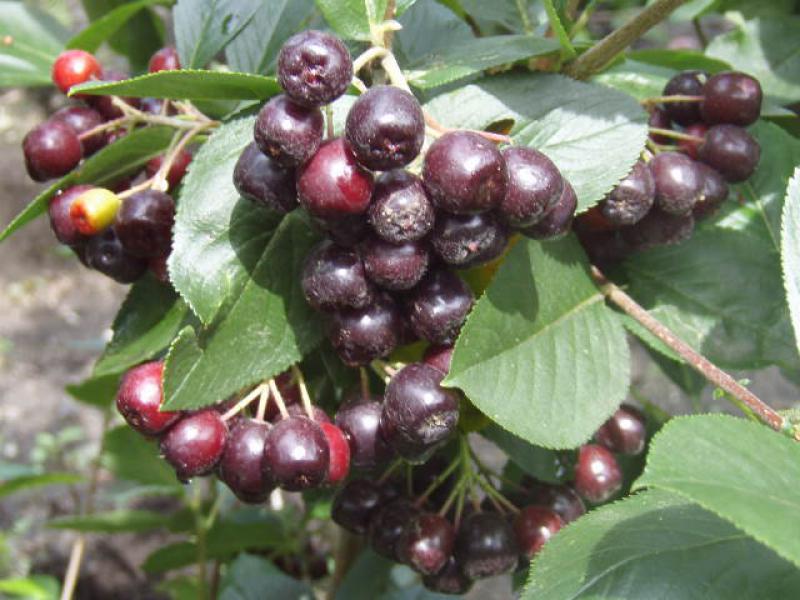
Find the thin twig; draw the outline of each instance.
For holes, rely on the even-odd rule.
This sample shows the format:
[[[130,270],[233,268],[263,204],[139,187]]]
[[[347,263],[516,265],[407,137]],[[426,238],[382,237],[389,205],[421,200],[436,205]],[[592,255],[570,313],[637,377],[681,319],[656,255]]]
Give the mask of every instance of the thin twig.
[[[671,138],[699,143],[703,143],[704,138],[671,130],[659,128],[649,127],[649,132],[653,134]]]
[[[700,95],[687,95],[676,94],[672,95],[668,95],[649,97],[642,100],[639,102],[644,106],[651,106],[655,104],[674,103],[682,102],[681,103],[701,102],[704,100],[704,96]]]
[[[225,422],[240,412],[256,399],[262,393],[262,389],[265,387],[263,383],[252,390],[248,394],[222,415],[221,419]]]
[[[268,385],[260,385],[261,391],[259,398],[259,402],[256,415],[256,419],[259,421],[264,421],[270,395],[270,390]]]
[[[271,379],[268,384],[273,398],[275,401],[280,413],[283,418],[287,418],[289,414],[282,396],[276,384],[274,379]]]
[[[292,365],[291,369],[300,391],[301,399],[304,409],[309,419],[314,419],[314,415],[312,403],[304,376],[300,368],[296,365]]]

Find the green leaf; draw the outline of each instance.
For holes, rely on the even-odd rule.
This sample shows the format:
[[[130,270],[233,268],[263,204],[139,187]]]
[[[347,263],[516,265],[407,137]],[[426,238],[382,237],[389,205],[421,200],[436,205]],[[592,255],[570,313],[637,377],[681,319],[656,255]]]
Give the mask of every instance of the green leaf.
[[[283,598],[300,600],[304,598],[310,600],[314,598],[313,590],[305,583],[292,578],[281,571],[272,563],[263,558],[246,554],[242,554],[232,562],[221,585],[220,600],[261,600],[265,598]]]
[[[158,585],[156,589],[161,592],[166,593],[171,600],[197,600],[201,595],[198,579],[195,577],[186,575],[182,576],[178,576],[162,582]]]
[[[157,72],[118,82],[88,82],[71,88],[70,94],[109,95],[197,100],[263,100],[280,93],[280,87],[274,78],[244,73],[182,69],[178,70]]]
[[[437,2],[425,1],[416,4],[398,19],[403,28],[395,34],[395,40],[396,53],[402,65],[418,63],[425,57],[445,52],[451,46],[475,39],[472,31],[465,21]]]
[[[344,38],[366,41],[370,41],[370,24],[377,24],[383,21],[386,10],[387,0],[316,0],[316,4],[334,31]]]
[[[23,491],[28,491],[35,488],[53,485],[67,485],[79,483],[84,479],[81,476],[70,473],[62,473],[53,472],[33,475],[24,475],[8,479],[4,481],[0,482],[0,498],[15,493]]]
[[[447,383],[462,389],[477,407],[499,425],[530,443],[549,448],[572,448],[586,441],[626,397],[629,383],[629,353],[624,330],[615,313],[606,307],[602,296],[592,282],[585,257],[574,238],[569,238],[544,244],[521,239],[510,252],[483,296],[476,304],[465,325],[457,342]]]
[[[177,481],[174,470],[159,456],[158,443],[145,439],[125,424],[107,432],[104,439],[102,462],[103,466],[120,478],[149,485],[157,485],[177,488],[181,485]]]
[[[65,28],[50,15],[25,3],[17,1],[1,1],[0,6],[0,71],[0,87],[8,87],[42,85],[51,85],[51,65],[62,49],[69,35]]]
[[[768,549],[742,533],[727,522],[678,496],[653,489],[596,509],[561,531],[546,544],[533,563],[522,600],[535,600],[653,598],[734,598],[738,600],[793,597],[800,584],[800,571]]]
[[[726,61],[707,56],[701,52],[689,50],[645,49],[628,52],[627,58],[633,61],[659,66],[678,71],[692,69],[701,69],[713,73],[732,69],[730,64]]]
[[[133,132],[123,137],[113,144],[105,147],[82,163],[78,168],[53,184],[42,192],[23,209],[0,234],[0,243],[11,235],[47,211],[50,199],[60,190],[72,185],[83,183],[89,183],[100,185],[117,181],[126,175],[140,169],[152,158],[163,152],[172,138],[172,130],[165,127],[148,127]]]
[[[480,431],[480,435],[492,441],[517,465],[526,473],[540,480],[555,483],[561,482],[560,473],[563,469],[559,459],[558,453],[550,449],[535,446],[518,437],[495,424]]]
[[[614,65],[602,72],[592,77],[592,81],[618,90],[641,100],[652,97],[661,95],[666,84],[676,72],[670,68],[627,59]]]
[[[472,39],[460,44],[448,47],[422,58],[406,71],[408,81],[412,86],[423,89],[432,88],[477,74],[486,69],[503,65],[557,51],[560,46],[556,40],[526,35],[498,36]]]
[[[119,383],[119,373],[97,377],[91,377],[78,384],[67,385],[66,390],[71,396],[80,402],[102,409],[109,407],[114,400]]]
[[[435,118],[446,125],[459,128],[482,129],[493,123],[512,119],[511,135],[517,144],[535,147],[552,159],[575,188],[581,211],[600,201],[613,186],[628,173],[642,150],[646,137],[646,114],[635,100],[628,95],[600,86],[578,82],[559,75],[544,74],[510,75],[488,78],[437,97],[425,105]]]
[[[637,487],[654,487],[677,494],[717,514],[787,559],[800,566],[800,538],[797,534],[797,515],[800,510],[800,497],[797,493],[797,483],[800,479],[800,446],[795,441],[760,424],[724,415],[703,415],[694,417],[673,418],[651,442],[645,473],[636,483]]]
[[[435,593],[424,588],[419,581],[418,577],[405,566],[397,564],[369,550],[362,552],[347,573],[336,592],[335,600],[449,600],[455,596]]]
[[[66,47],[81,49],[94,53],[104,42],[116,34],[118,30],[143,9],[150,6],[168,3],[168,0],[136,0],[119,6],[93,21],[90,25],[69,40]]]
[[[171,281],[202,322],[209,324],[226,301],[238,296],[279,222],[280,217],[239,196],[232,181],[234,167],[243,149],[252,142],[254,118],[246,118],[224,125],[215,132],[195,156],[180,193],[173,236],[173,249],[169,263]]]
[[[781,254],[785,289],[795,335],[795,340],[800,352],[800,167],[797,167],[787,189],[783,210],[781,244],[782,250]]]
[[[182,66],[188,69],[203,68],[237,36],[253,17],[259,5],[258,0],[179,0],[173,9],[173,17],[175,24],[175,39]]]
[[[7,594],[13,597],[22,597],[28,600],[57,600],[60,595],[60,584],[54,577],[41,575],[33,575],[26,578],[16,578],[0,579],[0,593]]]
[[[552,31],[556,34],[562,49],[562,57],[565,59],[571,59],[576,56],[576,52],[573,46],[570,38],[562,23],[557,11],[552,0],[543,0],[544,5],[550,25]]]
[[[94,368],[93,377],[116,374],[153,357],[168,347],[183,325],[189,322],[189,310],[186,304],[170,286],[160,283],[153,277],[146,277],[132,286],[115,319],[113,326],[113,336]]]
[[[304,300],[299,281],[303,263],[316,237],[299,216],[293,214],[286,217],[252,269],[250,277],[238,296],[208,335],[199,340],[190,328],[184,329],[170,350],[165,369],[165,406],[170,409],[202,407],[219,401],[247,386],[276,375],[298,361],[320,341],[322,334],[319,318],[310,309]]]
[[[47,526],[51,528],[88,532],[116,533],[123,532],[141,532],[166,527],[171,519],[171,515],[167,513],[139,510],[120,510],[111,512],[97,513],[90,515],[81,515],[58,517],[49,521]]]

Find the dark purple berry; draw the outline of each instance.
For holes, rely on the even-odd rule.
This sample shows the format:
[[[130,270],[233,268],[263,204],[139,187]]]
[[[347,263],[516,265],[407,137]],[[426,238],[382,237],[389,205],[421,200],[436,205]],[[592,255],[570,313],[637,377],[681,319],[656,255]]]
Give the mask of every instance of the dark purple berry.
[[[563,527],[564,523],[559,515],[549,508],[542,506],[528,506],[521,509],[514,521],[514,531],[521,555],[526,559],[530,560],[544,545],[550,539]]]
[[[300,491],[319,486],[326,481],[329,469],[330,453],[326,436],[319,424],[306,417],[298,416],[291,416],[274,424],[266,437],[262,465],[265,476],[287,491]]]
[[[308,106],[320,106],[330,103],[342,95],[350,85],[353,74],[353,65],[349,52],[341,40],[332,34],[315,30],[307,30],[290,37],[281,48],[278,59],[277,72],[279,83],[290,97],[296,102]]]
[[[79,197],[82,193],[92,188],[90,185],[78,185],[69,188],[55,196],[50,202],[48,209],[51,227],[58,240],[62,243],[70,246],[83,245],[89,238],[79,232],[70,216],[70,209],[74,200]]]
[[[120,283],[131,283],[137,280],[146,272],[148,264],[145,259],[131,255],[124,248],[116,233],[114,227],[109,227],[102,232],[92,237],[85,247],[84,256],[87,266],[102,273]]]
[[[430,231],[434,223],[434,209],[428,199],[421,181],[415,176],[400,168],[383,174],[376,180],[368,213],[369,221],[378,236],[389,242],[397,244],[421,239]]]
[[[614,455],[605,448],[594,444],[588,444],[581,447],[578,454],[578,461],[575,467],[575,489],[584,499],[594,504],[602,503],[608,500],[620,490],[622,485],[622,474]]]
[[[570,523],[586,513],[586,508],[581,498],[571,486],[566,484],[549,484],[537,481],[525,484],[527,491],[525,495],[525,502],[535,505],[548,507],[560,516],[564,523]]]
[[[185,416],[169,429],[160,442],[160,448],[164,458],[174,467],[178,479],[186,481],[193,477],[209,474],[214,468],[223,454],[228,436],[228,427],[217,411],[210,409]]]
[[[679,95],[684,96],[702,96],[704,92],[704,86],[708,76],[707,72],[696,70],[689,70],[677,74],[670,79],[663,90],[663,96]],[[662,107],[672,121],[685,126],[701,120],[700,109],[700,101],[687,102],[665,102]]]
[[[678,244],[690,238],[694,228],[694,219],[691,213],[680,215],[674,215],[654,208],[640,221],[632,226],[623,228],[622,235],[625,241],[634,249],[640,251],[646,250],[657,246]]]
[[[429,260],[429,254],[426,246],[423,242],[417,241],[406,242],[398,245],[385,241],[375,236],[370,236],[360,245],[360,252],[367,277],[373,282],[384,289],[394,291],[407,290],[413,287],[420,281],[427,271]]]
[[[555,164],[544,154],[532,148],[513,146],[505,149],[502,153],[508,172],[508,183],[505,195],[499,210],[510,225],[517,227],[524,227],[533,225],[554,206],[561,196],[564,185],[564,180]]]
[[[294,169],[281,167],[273,160],[261,152],[255,143],[251,143],[244,150],[237,161],[234,171],[233,182],[238,193],[242,196],[273,211],[284,213],[294,210],[297,206],[297,201]]]
[[[116,398],[117,409],[132,429],[144,435],[153,436],[163,432],[181,417],[181,412],[165,411],[160,410],[163,400],[163,389],[162,382],[164,361],[152,361],[129,369],[121,379]]]
[[[446,375],[449,373],[454,347],[451,345],[430,345],[425,351],[423,355],[423,361],[424,363],[437,369]]]
[[[326,240],[316,245],[307,256],[301,278],[301,284],[306,300],[317,311],[328,311],[349,308],[364,308],[374,300],[375,294],[371,285],[367,280],[362,260],[355,250],[339,246]]]
[[[508,231],[504,224],[492,213],[483,213],[471,215],[457,215],[440,213],[437,218],[430,241],[436,253],[445,263],[460,268],[467,268],[488,262],[498,257],[504,250],[508,241]]]
[[[454,557],[450,557],[445,565],[437,574],[423,577],[423,584],[429,590],[445,594],[458,595],[466,594],[471,588],[473,584],[472,580],[464,574],[463,570]]]
[[[655,186],[655,206],[667,213],[681,215],[689,213],[701,195],[702,187],[702,177],[696,162],[683,154],[675,152],[663,152],[654,157],[648,164]]]
[[[722,176],[715,170],[700,162],[700,168],[703,179],[703,186],[701,196],[698,200],[693,209],[693,215],[695,219],[701,219],[713,215],[722,204],[728,197],[729,193],[729,189],[728,185]]]
[[[370,400],[372,401],[357,401],[344,404],[337,412],[335,416],[335,424],[343,430],[350,446],[352,466],[359,468],[370,469],[385,463],[391,456],[391,449],[380,435],[380,419],[382,411],[382,405],[380,401]]]
[[[369,542],[374,551],[383,556],[397,562],[402,561],[399,554],[398,542],[420,512],[411,502],[405,499],[397,499],[377,509],[370,519],[369,528]]]
[[[703,141],[698,141],[686,139],[680,139],[678,143],[679,148],[688,156],[694,160],[697,160],[699,148]],[[687,135],[693,136],[702,140],[705,136],[708,130],[708,126],[703,123],[696,123],[686,127],[684,133]]]
[[[598,443],[612,452],[631,455],[636,455],[641,453],[646,443],[646,428],[644,415],[636,408],[627,404],[623,404],[598,430],[595,437]]]
[[[338,245],[346,247],[354,247],[364,240],[369,233],[370,229],[368,224],[363,214],[352,214],[336,218],[327,218],[323,219],[312,216],[312,222],[319,231],[323,233]]]
[[[728,182],[735,183],[744,181],[750,177],[757,167],[760,157],[760,144],[744,129],[735,125],[715,125],[708,130],[704,141],[699,150],[700,160],[720,173]]]
[[[312,414],[311,419],[319,424],[332,422],[330,418],[324,410],[318,406],[312,406]],[[295,403],[288,404],[287,409],[288,416],[309,417],[304,407],[300,404],[298,399]],[[280,414],[278,414],[270,419],[272,422],[276,422],[282,418]]]
[[[710,77],[703,88],[704,99],[701,107],[702,117],[705,122],[711,125],[718,124],[730,124],[742,126],[746,126],[755,122],[760,114],[762,99],[762,90],[758,80],[746,74],[739,72],[723,72]]]
[[[399,558],[417,572],[424,575],[434,575],[442,569],[452,554],[455,538],[455,531],[452,524],[444,517],[434,513],[423,513],[415,517],[403,532],[397,543],[397,554]]]
[[[380,488],[370,480],[364,479],[354,479],[346,484],[336,495],[333,500],[331,511],[332,520],[337,524],[352,533],[362,535],[367,532],[372,514],[380,507],[384,499]]]
[[[665,110],[657,106],[652,108],[648,121],[649,128],[666,129],[671,129],[671,122]],[[668,144],[673,143],[671,139],[659,134],[654,133],[650,133],[648,137],[658,144]]]
[[[294,103],[285,95],[279,95],[268,102],[260,111],[254,126],[254,135],[255,141],[263,152],[284,166],[298,166],[309,160],[315,153],[322,142],[324,121],[320,108],[309,108]]]
[[[249,418],[241,418],[236,420],[231,428],[227,444],[218,465],[218,476],[240,500],[246,503],[261,503],[267,500],[268,496],[275,487],[275,483],[264,475],[262,465],[265,443],[269,430],[269,425],[264,422]]]
[[[619,182],[600,205],[602,215],[611,223],[616,226],[632,225],[640,220],[649,212],[653,205],[655,196],[655,183],[647,165],[641,162],[637,162],[630,173]]]
[[[77,166],[83,156],[83,149],[76,133],[66,122],[58,120],[51,120],[43,123],[31,130],[25,137],[23,141],[23,150],[27,171],[30,177],[36,181],[41,182],[65,175]]]
[[[144,190],[127,197],[123,201],[117,214],[115,225],[116,233],[126,252],[134,256],[148,258],[167,255],[171,249],[172,230],[175,214],[175,205],[172,197],[165,193],[154,190]]]
[[[454,556],[466,576],[472,580],[490,577],[510,572],[517,566],[519,551],[511,526],[503,516],[496,513],[480,512],[471,514],[461,523],[454,547]]]
[[[468,286],[456,275],[449,271],[438,269],[429,273],[416,288],[411,291],[406,304],[408,319],[414,332],[419,336],[434,344],[453,344],[473,304],[473,295]]]
[[[102,115],[97,111],[91,108],[83,106],[72,106],[61,109],[52,115],[51,120],[61,121],[68,125],[79,136],[103,124],[104,120]],[[80,140],[83,150],[84,156],[89,156],[95,153],[106,144],[107,140],[105,133],[101,132]]]
[[[343,362],[350,366],[364,365],[378,358],[384,357],[391,353],[399,343],[402,324],[397,306],[388,296],[378,295],[372,303],[361,309],[347,309],[335,312],[332,317],[329,329],[329,338],[335,350]]]
[[[523,235],[535,239],[553,239],[561,236],[568,232],[571,226],[577,207],[577,197],[573,188],[568,181],[564,178],[564,187],[560,198],[553,208],[546,213],[537,223],[531,226],[520,230]]]

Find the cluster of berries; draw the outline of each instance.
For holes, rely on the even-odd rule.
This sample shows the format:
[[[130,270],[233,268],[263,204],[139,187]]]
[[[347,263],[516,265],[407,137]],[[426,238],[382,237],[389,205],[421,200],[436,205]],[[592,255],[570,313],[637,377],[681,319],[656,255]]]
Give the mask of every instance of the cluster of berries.
[[[622,180],[599,205],[576,219],[575,229],[591,257],[599,263],[614,262],[634,252],[660,245],[678,243],[690,238],[696,220],[711,216],[729,196],[729,183],[739,183],[748,179],[756,169],[760,156],[760,145],[744,128],[759,119],[763,92],[757,79],[740,72],[724,72],[711,76],[704,72],[694,70],[677,73],[665,86],[661,103],[652,105],[649,121],[651,144],[656,153],[646,162],[638,162],[627,177]],[[677,140],[676,149],[663,145]]]
[[[82,184],[60,190],[49,205],[50,224],[58,240],[73,249],[84,265],[123,283],[135,282],[150,267],[159,279],[166,280],[166,258],[170,251],[175,208],[173,198],[162,191],[147,189],[126,193],[135,183],[135,177],[130,176],[113,183],[110,189]],[[118,98],[110,96],[75,95],[79,103],[61,109],[28,133],[22,142],[27,172],[36,182],[65,176],[78,166],[82,160],[127,134],[122,104],[149,114],[166,115],[171,109],[168,102],[156,99]],[[103,68],[93,55],[81,50],[68,50],[58,56],[52,70],[53,81],[62,92],[68,93],[72,86],[89,81],[117,81],[127,79],[127,74]],[[165,178],[170,191],[179,185],[193,156],[183,149],[173,160]],[[174,47],[166,47],[154,54],[149,63],[150,72],[181,68]],[[141,178],[152,177],[161,169],[164,157],[159,155],[147,163]]]

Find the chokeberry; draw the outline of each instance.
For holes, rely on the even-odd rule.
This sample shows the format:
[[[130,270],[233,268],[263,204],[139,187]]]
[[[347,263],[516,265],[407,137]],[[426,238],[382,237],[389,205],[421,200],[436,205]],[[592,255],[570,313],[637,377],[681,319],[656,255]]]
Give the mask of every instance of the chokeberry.
[[[50,202],[48,207],[48,211],[51,227],[57,239],[62,243],[71,246],[79,245],[85,243],[88,239],[76,227],[70,216],[70,210],[73,203],[80,195],[92,188],[90,185],[77,185],[66,189],[55,196]]]
[[[735,183],[744,181],[750,177],[757,167],[760,157],[760,144],[744,129],[735,125],[715,125],[708,130],[704,141],[699,150],[700,160],[720,173],[728,182]]]
[[[697,141],[685,139],[678,140],[678,144],[681,150],[691,158],[695,160],[698,158],[698,152],[700,145],[704,142],[700,141],[705,137],[708,127],[705,123],[696,123],[686,127],[684,133],[701,139]]]
[[[241,154],[234,169],[233,182],[238,194],[272,211],[286,213],[292,211],[297,205],[294,169],[281,167],[273,160],[261,152],[255,143],[250,143]]]
[[[380,434],[380,420],[382,409],[381,401],[372,400],[364,401],[357,400],[344,404],[337,412],[335,416],[335,423],[345,434],[350,446],[352,466],[359,468],[373,468],[386,462],[391,455],[391,450]]]
[[[328,472],[326,483],[333,485],[337,484],[345,478],[349,472],[351,455],[350,451],[350,447],[342,429],[331,423],[323,421],[319,423],[328,442],[330,459]]]
[[[76,197],[70,206],[69,214],[75,228],[83,235],[93,235],[109,227],[115,219],[122,201],[114,192],[103,188],[91,187]]]
[[[364,479],[354,479],[341,488],[333,500],[331,511],[332,520],[346,530],[356,534],[365,534],[368,530],[371,516],[381,505],[384,499],[380,488],[370,480]]]
[[[701,112],[704,121],[709,124],[730,124],[742,126],[746,126],[755,122],[760,114],[762,99],[762,90],[758,80],[746,74],[739,72],[722,72],[710,77],[703,88],[704,99],[701,106]]]
[[[175,205],[172,197],[165,193],[154,190],[143,190],[125,198],[122,203],[116,216],[115,228],[122,245],[129,254],[145,258],[150,258],[169,254],[171,247],[172,235],[175,213]]]
[[[640,454],[646,445],[646,431],[645,418],[641,411],[631,405],[623,404],[598,430],[596,434],[597,442],[604,447],[613,452],[632,455]]]
[[[320,108],[302,106],[293,102],[285,95],[279,95],[268,102],[260,111],[254,126],[254,139],[262,151],[282,165],[292,167],[304,164],[316,153],[322,141],[324,121]]]
[[[116,398],[117,409],[124,418],[131,428],[144,435],[153,436],[163,432],[180,418],[181,413],[177,412],[160,410],[163,400],[163,390],[162,379],[164,366],[163,361],[154,361],[139,365],[128,370],[121,379]]]
[[[430,237],[431,244],[436,253],[445,263],[460,268],[467,268],[488,262],[498,257],[506,247],[508,240],[508,229],[493,213],[472,214],[474,215],[457,215],[440,213],[437,217],[433,232]]]
[[[622,474],[615,457],[604,447],[594,444],[586,444],[579,449],[578,456],[578,461],[575,467],[575,490],[586,500],[595,504],[607,501],[621,489],[622,483]]]
[[[401,558],[398,546],[398,542],[420,512],[408,499],[399,498],[377,509],[370,518],[368,536],[370,544],[374,551],[387,558],[400,562]]]
[[[324,143],[309,161],[299,169],[297,179],[297,190],[300,202],[312,215],[322,218],[335,218],[365,212],[369,205],[373,184],[372,175],[357,164],[342,138],[338,138]]]
[[[186,174],[193,157],[192,153],[182,149],[177,155],[170,167],[166,175],[166,180],[168,184],[168,189],[171,191],[178,187]],[[146,166],[146,173],[149,177],[153,177],[161,168],[165,157],[161,155],[149,160]]]
[[[365,365],[377,358],[384,357],[391,353],[400,341],[401,320],[399,311],[392,299],[379,293],[373,302],[362,308],[341,310],[333,313],[329,328],[329,339],[342,361],[349,366]]]
[[[677,74],[669,80],[663,90],[663,96],[670,96],[677,95],[684,96],[702,96],[708,75],[705,71],[689,70]],[[671,121],[686,126],[701,120],[700,109],[700,102],[684,101],[680,102],[664,102],[663,107]]]
[[[652,108],[648,121],[649,128],[666,129],[670,129],[671,122],[666,112],[663,108],[657,106]],[[650,133],[649,136],[653,141],[659,144],[670,144],[672,139],[656,133]]]
[[[308,417],[315,422],[321,425],[324,423],[332,423],[331,419],[323,409],[318,406],[312,406],[311,414],[310,418],[303,405],[296,403],[287,405],[287,413],[291,416]],[[271,420],[276,423],[279,417],[276,417]]]
[[[339,245],[350,248],[355,246],[365,239],[368,234],[370,229],[363,214],[351,214],[335,218],[320,218],[312,216],[312,222],[318,230],[322,232],[334,242]]]
[[[469,579],[474,580],[498,575],[512,571],[517,566],[519,551],[511,525],[501,514],[487,512],[480,512],[469,515],[462,523],[457,534],[454,550],[454,557],[461,566],[464,573]]]
[[[349,52],[341,40],[332,34],[316,30],[307,30],[294,35],[288,39],[281,49],[278,57],[277,72],[279,83],[290,97],[296,102],[308,106],[321,106],[332,102],[343,94],[350,84],[353,74],[353,65]]]
[[[586,513],[586,508],[582,500],[573,487],[567,484],[550,484],[538,481],[525,482],[524,487],[526,488],[525,501],[529,504],[548,507],[558,514],[564,523],[570,523]]]
[[[40,182],[65,175],[77,166],[83,155],[83,150],[77,134],[68,124],[60,120],[51,120],[38,125],[27,134],[23,141],[23,151],[28,174],[34,180]]]
[[[367,278],[361,258],[355,250],[336,245],[328,240],[324,240],[315,246],[307,256],[301,277],[301,284],[306,300],[317,311],[329,311],[348,308],[364,308],[374,300],[375,292]]]
[[[717,210],[728,197],[729,193],[729,188],[724,178],[717,171],[700,162],[700,168],[703,179],[703,186],[701,196],[693,209],[693,215],[695,219],[701,219],[713,215]]]
[[[275,486],[274,482],[264,475],[262,464],[266,437],[269,431],[269,425],[262,421],[245,417],[237,419],[232,426],[225,449],[221,457],[217,468],[218,476],[240,500],[246,503],[261,503],[265,501]]]
[[[544,154],[532,148],[513,146],[505,149],[502,153],[508,172],[508,183],[503,201],[500,206],[500,213],[511,226],[524,227],[532,225],[554,206],[561,196],[564,184],[564,180],[555,164]]]
[[[673,152],[663,152],[654,157],[648,164],[655,186],[655,205],[663,211],[671,214],[680,215],[689,213],[701,195],[702,187],[702,181],[699,169],[696,162],[681,153]]]
[[[72,106],[61,109],[52,115],[51,120],[61,121],[65,123],[79,136],[103,124],[104,120],[101,114],[97,111],[91,108],[83,106]],[[84,156],[92,155],[106,144],[106,138],[105,133],[101,132],[84,138],[80,140]]]
[[[429,345],[425,351],[422,359],[424,363],[437,369],[446,375],[449,373],[454,349],[453,345]]]
[[[393,86],[384,85],[373,87],[359,97],[350,110],[346,119],[345,136],[355,157],[362,165],[371,170],[386,171],[407,165],[419,154],[424,140],[425,124],[421,106],[411,93]]]
[[[473,295],[468,286],[454,273],[441,269],[435,269],[428,274],[417,287],[410,292],[406,306],[409,323],[416,334],[432,343],[441,344],[453,344],[473,304]]]
[[[423,167],[423,181],[430,200],[436,208],[455,214],[468,214],[488,211],[500,207],[506,192],[508,176],[504,159],[494,144],[476,133],[467,131],[453,131],[445,134],[432,144],[426,155]]]
[[[436,574],[423,577],[423,583],[426,588],[432,591],[445,594],[458,595],[466,594],[472,588],[473,582],[463,571],[460,565],[452,555],[448,560],[443,568]]]
[[[101,72],[101,66],[95,57],[90,53],[83,50],[74,49],[62,52],[56,59],[52,67],[52,79],[56,86],[64,93],[68,93],[71,87],[85,82],[99,76]]]
[[[440,571],[445,565],[452,552],[455,539],[455,531],[453,526],[446,518],[434,513],[423,513],[416,516],[405,529],[397,542],[397,555],[404,562],[423,575],[432,575]]]
[[[434,209],[428,199],[421,181],[415,176],[401,169],[396,169],[382,174],[376,181],[368,214],[370,224],[379,237],[389,242],[397,244],[421,239],[430,231],[434,223]]]
[[[566,233],[570,228],[577,208],[577,197],[571,184],[564,178],[564,186],[561,196],[556,204],[536,223],[532,226],[520,229],[521,234],[534,239],[551,239],[559,237]]]
[[[95,109],[103,115],[103,117],[109,120],[119,118],[123,116],[123,111],[114,102],[114,96],[96,95],[90,95],[85,100]],[[110,69],[104,69],[98,79],[108,82],[115,82],[125,80],[129,78],[128,73],[121,71]],[[130,97],[122,97],[121,101],[133,107],[138,107],[140,103],[138,98]]]
[[[99,234],[92,237],[85,246],[84,255],[87,266],[102,273],[120,283],[131,283],[139,279],[147,271],[147,260],[132,255],[125,251],[113,227],[109,227]]]
[[[651,210],[655,196],[655,183],[647,165],[641,162],[637,162],[630,173],[618,183],[601,204],[600,209],[603,216],[611,223],[616,226],[632,225],[642,219]]]
[[[151,73],[168,70],[177,70],[181,69],[180,59],[177,51],[174,46],[167,46],[162,48],[153,54],[149,61],[148,68],[148,72]]]
[[[290,416],[274,424],[266,437],[262,465],[265,476],[274,481],[286,491],[300,491],[321,485],[327,478],[330,461],[330,451],[326,435],[319,424],[306,417],[300,416]]]
[[[217,464],[223,454],[228,436],[228,428],[218,412],[212,409],[208,409],[192,414],[186,415],[173,425],[161,439],[160,448],[164,457],[174,468],[179,481],[187,481],[193,477],[209,474]]]
[[[678,244],[689,239],[694,229],[695,222],[691,212],[686,214],[680,215],[671,214],[655,208],[640,221],[634,225],[623,229],[622,234],[625,241],[634,249],[640,251],[646,250],[657,246]]]
[[[420,241],[412,241],[399,244],[390,243],[376,236],[370,236],[360,245],[360,252],[367,277],[376,284],[384,289],[394,291],[407,290],[413,287],[420,281],[427,271],[429,260],[429,254],[426,245]]]
[[[522,557],[529,560],[543,547],[545,543],[563,527],[564,523],[559,515],[551,509],[544,506],[533,505],[522,508],[515,518],[514,523],[514,532]]]

